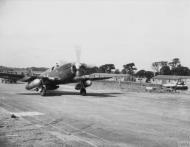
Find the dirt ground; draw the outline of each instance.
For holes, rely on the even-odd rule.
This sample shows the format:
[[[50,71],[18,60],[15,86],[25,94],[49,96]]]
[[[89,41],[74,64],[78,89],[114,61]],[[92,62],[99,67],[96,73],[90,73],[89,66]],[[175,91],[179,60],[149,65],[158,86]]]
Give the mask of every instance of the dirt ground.
[[[88,95],[83,97],[78,94],[71,85],[62,85],[57,91],[49,93],[47,97],[41,97],[36,92],[30,91],[26,91],[24,88],[25,84],[0,84],[0,147],[65,147],[149,147],[179,147],[186,147],[190,146],[190,102],[189,93],[151,93],[140,91],[136,92],[117,88],[113,85],[100,85],[103,83],[95,83],[92,87],[88,89]]]

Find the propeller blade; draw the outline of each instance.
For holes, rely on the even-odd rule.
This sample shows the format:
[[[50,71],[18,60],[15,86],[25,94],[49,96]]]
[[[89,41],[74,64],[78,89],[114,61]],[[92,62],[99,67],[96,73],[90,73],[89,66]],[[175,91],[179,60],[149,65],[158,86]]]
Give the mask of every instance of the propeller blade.
[[[75,62],[76,70],[76,76],[80,76],[80,74],[79,70],[81,65],[80,61],[81,57],[81,50],[80,46],[76,46],[75,49],[76,47],[75,51],[76,55],[76,64]]]
[[[76,57],[76,62],[79,66],[80,65],[81,53],[81,48],[78,46],[76,46],[76,51],[75,49]]]
[[[76,70],[76,76],[80,76],[81,72],[80,74],[80,70],[82,67],[89,68],[93,68],[97,66],[92,65],[88,65],[84,63],[81,63],[81,50],[80,46],[75,46],[76,60],[75,64]]]

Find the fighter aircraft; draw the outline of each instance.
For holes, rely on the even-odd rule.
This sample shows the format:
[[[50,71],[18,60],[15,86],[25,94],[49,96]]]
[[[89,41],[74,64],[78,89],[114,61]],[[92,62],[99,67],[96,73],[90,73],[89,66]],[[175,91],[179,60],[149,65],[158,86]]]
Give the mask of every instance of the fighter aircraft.
[[[92,85],[92,81],[97,80],[108,79],[112,77],[93,77],[80,75],[80,66],[83,64],[69,63],[65,63],[61,65],[52,66],[54,67],[50,68],[46,71],[37,76],[33,76],[25,77],[20,81],[27,82],[26,88],[27,90],[31,90],[33,89],[37,91],[39,91],[41,96],[45,96],[47,94],[47,90],[54,90],[60,87],[59,86],[59,85],[64,84],[73,83],[77,83],[75,87],[76,90],[80,90],[80,94],[83,96],[87,95],[86,94],[86,87],[88,87]]]

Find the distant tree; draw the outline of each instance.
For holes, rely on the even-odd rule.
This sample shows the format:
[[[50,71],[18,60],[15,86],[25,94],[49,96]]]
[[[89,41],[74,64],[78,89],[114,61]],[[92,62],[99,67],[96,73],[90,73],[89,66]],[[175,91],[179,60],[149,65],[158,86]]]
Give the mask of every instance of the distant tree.
[[[172,62],[169,62],[169,64],[171,67],[171,69],[173,69],[179,66],[181,66],[181,63],[179,58],[176,58],[172,59]]]
[[[86,64],[82,64],[84,65],[81,65],[79,71],[81,75],[88,75],[93,73],[97,73],[98,71],[98,67],[96,66],[92,67],[88,67]]]
[[[127,74],[126,70],[124,69],[122,69],[121,73],[123,74]]]
[[[155,62],[152,63],[152,67],[157,74],[168,75],[178,75],[185,76],[190,75],[190,69],[187,67],[182,66],[179,58],[173,58],[171,62],[169,62],[169,63],[165,61]]]
[[[137,77],[144,78],[146,75],[146,71],[144,70],[140,70],[135,74]]]
[[[159,72],[160,71],[160,67],[159,62],[153,62],[152,64],[152,68],[155,72]]]
[[[161,61],[157,62],[153,62],[152,64],[152,68],[155,72],[156,73],[160,73],[160,69],[164,66],[167,66],[168,62],[166,61]]]
[[[98,67],[96,66],[92,67],[88,67],[87,70],[87,74],[97,73],[98,71]]]
[[[105,66],[101,65],[98,70],[99,73],[105,73],[106,69],[105,70]]]
[[[156,76],[160,74],[160,72],[154,72],[154,76]]]
[[[136,68],[134,63],[128,63],[130,64],[123,65],[123,69],[125,70],[127,74],[129,74],[133,75],[135,70],[137,70],[137,68]]]
[[[171,73],[170,67],[166,65],[167,66],[163,66],[160,70],[160,74],[163,75],[170,75]]]
[[[154,77],[154,72],[150,71],[140,70],[135,74],[137,77],[144,78],[146,78],[146,82],[149,82],[152,77]]]
[[[187,67],[180,66],[173,68],[171,71],[172,74],[174,75],[185,76],[189,76],[190,74],[190,69]]]
[[[106,64],[107,68],[107,70],[106,68],[107,73],[111,73],[112,70],[115,69],[115,65],[113,64]]]
[[[116,74],[120,74],[120,73],[119,69],[116,69],[114,73]]]
[[[87,72],[87,67],[86,66],[82,64],[79,69],[80,76],[81,75],[87,75],[88,71]]]
[[[104,73],[111,73],[112,69],[115,69],[115,65],[113,64],[104,64],[106,65],[101,65],[99,68],[99,72]]]
[[[146,79],[146,82],[149,82],[152,77],[154,77],[154,72],[150,71],[146,71],[145,75]]]
[[[169,65],[168,64],[168,62],[166,61],[160,61],[160,63],[161,67]]]

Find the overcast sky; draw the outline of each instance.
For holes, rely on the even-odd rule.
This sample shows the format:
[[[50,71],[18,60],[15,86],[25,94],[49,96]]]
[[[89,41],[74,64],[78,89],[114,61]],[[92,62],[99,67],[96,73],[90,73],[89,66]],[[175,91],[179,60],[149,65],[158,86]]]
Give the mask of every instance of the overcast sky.
[[[81,61],[87,63],[97,65],[108,63],[113,63],[120,69],[124,63],[134,62],[138,69],[151,69],[151,62],[163,60],[168,61],[175,57],[179,57],[183,65],[190,67],[190,0],[100,0],[0,0],[0,65],[24,67],[33,66],[44,66],[49,67],[53,65],[58,61],[63,60],[75,61],[75,50],[76,46],[80,46],[82,53]]]

